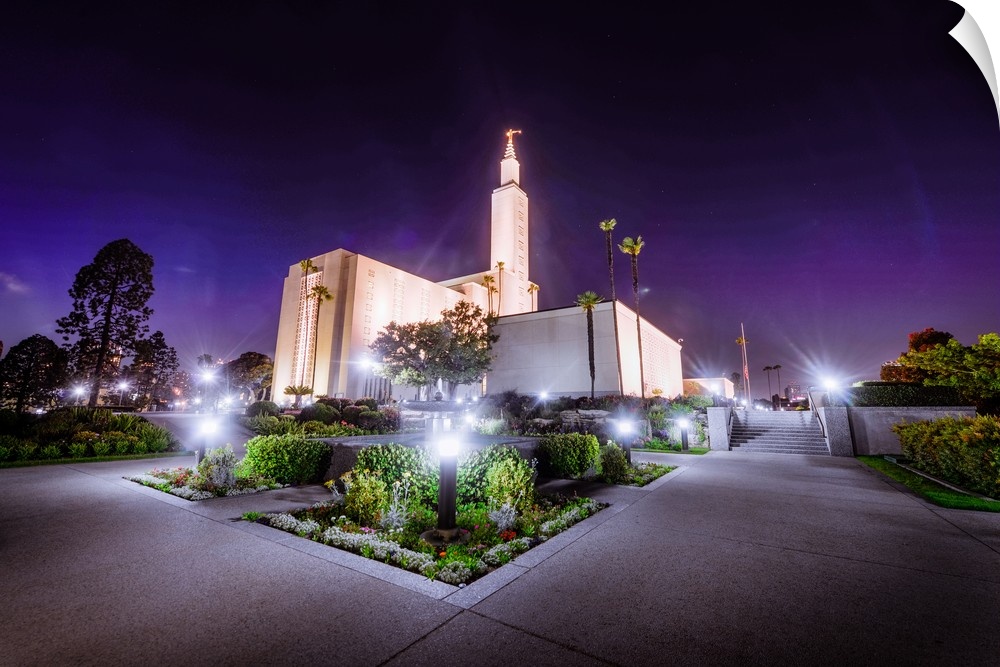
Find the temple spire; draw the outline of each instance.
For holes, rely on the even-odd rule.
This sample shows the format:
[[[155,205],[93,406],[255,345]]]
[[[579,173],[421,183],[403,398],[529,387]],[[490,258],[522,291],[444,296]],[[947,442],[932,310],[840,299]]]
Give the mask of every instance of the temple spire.
[[[508,129],[506,132],[507,142],[504,155],[504,159],[516,159],[513,141],[513,135],[522,133],[521,130]]]

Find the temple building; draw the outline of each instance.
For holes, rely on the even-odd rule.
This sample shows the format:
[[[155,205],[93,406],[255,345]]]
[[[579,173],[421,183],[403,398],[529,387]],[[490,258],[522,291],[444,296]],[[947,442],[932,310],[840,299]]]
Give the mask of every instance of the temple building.
[[[273,372],[276,399],[281,399],[281,388],[290,385],[313,385],[313,394],[354,398],[373,396],[381,400],[412,398],[414,389],[394,386],[374,374],[369,347],[379,331],[391,322],[405,323],[440,319],[440,313],[463,299],[499,314],[494,365],[483,384],[462,388],[460,395],[469,397],[509,390],[577,396],[591,392],[585,313],[577,306],[537,311],[537,286],[529,278],[529,199],[520,185],[520,165],[516,158],[513,139],[518,130],[509,130],[500,168],[500,185],[492,192],[490,265],[484,271],[436,283],[346,249],[337,249],[291,266],[284,283]],[[635,313],[619,302],[599,304],[594,312],[598,394],[641,394]],[[668,398],[682,393],[680,345],[641,318],[643,375],[647,397],[657,388]],[[614,330],[612,308],[617,308],[618,331]],[[317,289],[332,298],[316,298]]]

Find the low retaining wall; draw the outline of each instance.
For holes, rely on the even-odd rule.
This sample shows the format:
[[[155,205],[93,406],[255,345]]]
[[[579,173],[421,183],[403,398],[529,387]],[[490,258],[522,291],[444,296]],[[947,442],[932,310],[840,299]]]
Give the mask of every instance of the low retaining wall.
[[[902,454],[898,437],[890,428],[897,423],[939,419],[945,417],[976,417],[975,407],[852,407],[846,409],[855,455],[869,455]]]

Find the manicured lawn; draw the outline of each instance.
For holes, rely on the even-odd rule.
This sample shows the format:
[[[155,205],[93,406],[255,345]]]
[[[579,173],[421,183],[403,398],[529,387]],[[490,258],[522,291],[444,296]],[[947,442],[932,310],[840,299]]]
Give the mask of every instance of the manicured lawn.
[[[903,484],[915,493],[931,503],[950,509],[959,509],[994,512],[1000,512],[1000,501],[984,500],[978,497],[961,493],[948,488],[902,467],[880,456],[858,456],[857,458],[870,467]]]

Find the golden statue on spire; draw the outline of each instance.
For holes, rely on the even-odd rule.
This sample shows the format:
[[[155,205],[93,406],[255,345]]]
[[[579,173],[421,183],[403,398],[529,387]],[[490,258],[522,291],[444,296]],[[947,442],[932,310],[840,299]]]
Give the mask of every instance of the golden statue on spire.
[[[513,144],[513,135],[522,133],[522,131],[520,130],[508,129],[506,132],[507,140],[509,144]]]

